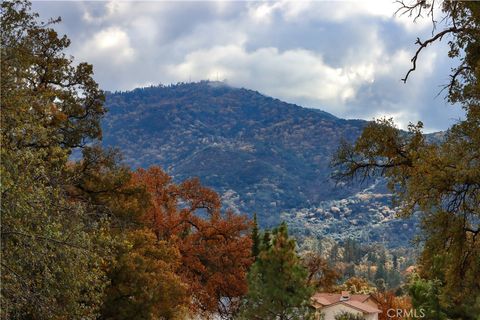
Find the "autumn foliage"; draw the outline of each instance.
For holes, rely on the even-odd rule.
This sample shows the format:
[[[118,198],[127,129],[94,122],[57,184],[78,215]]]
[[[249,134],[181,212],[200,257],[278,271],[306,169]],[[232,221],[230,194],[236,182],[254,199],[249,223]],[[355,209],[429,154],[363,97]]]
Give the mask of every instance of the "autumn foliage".
[[[310,285],[314,286],[317,291],[329,292],[333,292],[335,288],[337,282],[340,277],[340,273],[336,269],[329,265],[328,261],[322,257],[318,253],[312,252],[308,252],[303,258],[303,264],[308,272],[308,276],[307,280]]]
[[[385,292],[381,292],[374,294],[375,299],[379,302],[378,306],[381,311],[378,317],[379,320],[403,320],[408,318],[400,315],[405,314],[412,309],[412,305],[409,297],[397,297],[394,292],[390,291]],[[400,313],[388,311],[393,309],[394,310],[402,310],[407,312]]]
[[[192,179],[176,185],[169,176],[158,167],[152,167],[147,170],[140,169],[135,173],[133,178],[136,184],[144,185],[151,199],[151,205],[143,217],[143,222],[152,229],[158,241],[165,241],[177,249],[180,254],[181,263],[178,269],[178,273],[183,281],[188,287],[188,293],[192,297],[190,307],[197,312],[206,313],[216,312],[227,313],[231,311],[239,297],[247,292],[246,274],[248,268],[252,262],[251,253],[251,240],[248,234],[250,224],[246,217],[229,212],[223,214],[219,197],[214,191],[201,185],[198,179]]]
[[[339,289],[338,291],[348,291],[355,294],[370,294],[376,291],[376,288],[371,285],[366,279],[359,277],[352,277],[348,279],[347,279]]]

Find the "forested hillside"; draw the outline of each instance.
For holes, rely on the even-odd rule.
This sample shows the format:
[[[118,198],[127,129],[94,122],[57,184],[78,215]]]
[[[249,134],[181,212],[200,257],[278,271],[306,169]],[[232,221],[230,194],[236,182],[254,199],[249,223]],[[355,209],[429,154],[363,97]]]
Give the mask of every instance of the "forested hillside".
[[[317,109],[308,109],[265,96],[255,91],[230,87],[225,82],[204,82],[152,87],[107,94],[106,105],[109,111],[103,122],[103,144],[121,149],[127,163],[133,167],[147,167],[155,163],[165,168],[178,182],[193,176],[199,177],[203,183],[220,193],[225,204],[236,211],[250,214],[257,213],[262,226],[272,226],[285,219],[314,230],[316,234],[331,236],[339,239],[350,237],[366,241],[384,241],[391,245],[407,245],[415,228],[414,220],[393,223],[395,212],[392,208],[382,180],[338,185],[331,178],[332,170],[329,163],[341,140],[354,141],[368,122],[361,120],[344,120]],[[396,236],[392,236],[392,231],[398,231]],[[310,212],[307,216],[299,212]]]
[[[329,167],[330,158],[342,137],[351,141],[359,135],[366,121],[358,120],[342,120],[320,110],[306,109],[271,98],[251,90],[232,88],[221,82],[205,82],[138,89],[128,92],[108,94],[106,103],[109,113],[104,122],[104,144],[121,148],[128,163],[135,167],[146,167],[155,163],[160,164],[179,180],[194,175],[199,176],[203,182],[222,191],[232,189],[241,194],[243,201],[256,211],[271,210],[272,203],[279,208],[295,208],[322,200],[343,197],[349,190],[335,189],[329,177],[331,171]]]

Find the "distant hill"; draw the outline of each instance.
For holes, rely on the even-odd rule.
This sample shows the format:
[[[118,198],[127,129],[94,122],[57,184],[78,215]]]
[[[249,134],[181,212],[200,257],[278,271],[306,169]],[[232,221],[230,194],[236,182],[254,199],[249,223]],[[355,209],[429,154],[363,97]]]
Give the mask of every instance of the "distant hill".
[[[107,93],[107,106],[109,111],[103,123],[104,145],[119,147],[125,156],[125,161],[133,167],[147,167],[155,164],[165,168],[178,182],[197,175],[204,184],[213,188],[223,196],[224,203],[235,210],[250,214],[257,213],[263,226],[271,226],[278,223],[281,219],[288,220],[301,232],[302,228],[310,233],[340,237],[350,236],[367,240],[403,243],[409,239],[414,227],[401,221],[392,221],[392,209],[386,210],[389,201],[382,183],[377,181],[375,185],[360,186],[355,184],[338,186],[330,179],[331,169],[328,164],[341,139],[352,141],[358,137],[367,122],[363,120],[343,120],[321,110],[304,108],[263,95],[255,91],[230,87],[222,82],[203,82],[144,88],[126,92]],[[331,208],[335,202],[344,199],[352,199],[366,192],[383,195],[368,199],[363,209],[360,200]],[[391,230],[398,223],[406,229],[402,239],[392,239]],[[324,228],[322,222],[332,217],[337,226]],[[365,238],[365,232],[373,234]],[[333,209],[331,217],[328,212]]]

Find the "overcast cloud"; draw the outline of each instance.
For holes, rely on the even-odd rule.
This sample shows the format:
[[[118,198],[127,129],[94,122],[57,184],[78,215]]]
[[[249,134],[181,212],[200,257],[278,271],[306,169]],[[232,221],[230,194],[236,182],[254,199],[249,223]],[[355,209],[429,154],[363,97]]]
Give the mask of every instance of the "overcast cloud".
[[[153,84],[166,84],[191,81],[225,79],[230,85],[257,90],[267,95],[307,107],[318,108],[340,117],[369,119],[382,116],[393,117],[404,129],[409,122],[423,121],[427,131],[444,130],[462,115],[460,110],[445,103],[442,96],[437,97],[440,87],[447,82],[452,62],[446,57],[446,42],[431,47],[422,54],[418,69],[406,85],[400,81],[410,66],[410,59],[416,48],[414,42],[417,36],[425,38],[432,32],[429,19],[413,24],[408,17],[393,17],[396,5],[387,0],[365,2],[327,1],[233,2],[103,2],[34,2],[34,8],[43,18],[62,16],[63,22],[55,28],[70,37],[73,43],[69,51],[79,61],[86,61],[94,64],[95,78],[105,90],[126,90]]]

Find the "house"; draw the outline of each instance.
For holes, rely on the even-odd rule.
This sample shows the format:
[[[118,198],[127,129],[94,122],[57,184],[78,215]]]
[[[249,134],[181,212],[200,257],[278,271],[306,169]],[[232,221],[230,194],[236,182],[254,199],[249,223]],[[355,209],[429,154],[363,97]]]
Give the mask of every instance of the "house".
[[[344,312],[351,313],[357,315],[362,315],[367,320],[378,320],[378,314],[382,312],[379,308],[377,300],[373,296],[366,294],[351,294],[347,291],[342,291],[342,294],[324,293],[316,293],[312,298],[312,306],[316,309],[317,319],[321,319],[320,314],[324,316],[323,320],[335,320],[335,316]]]
[[[405,270],[405,274],[411,274],[417,272],[417,267],[412,265],[412,266],[407,267]]]

